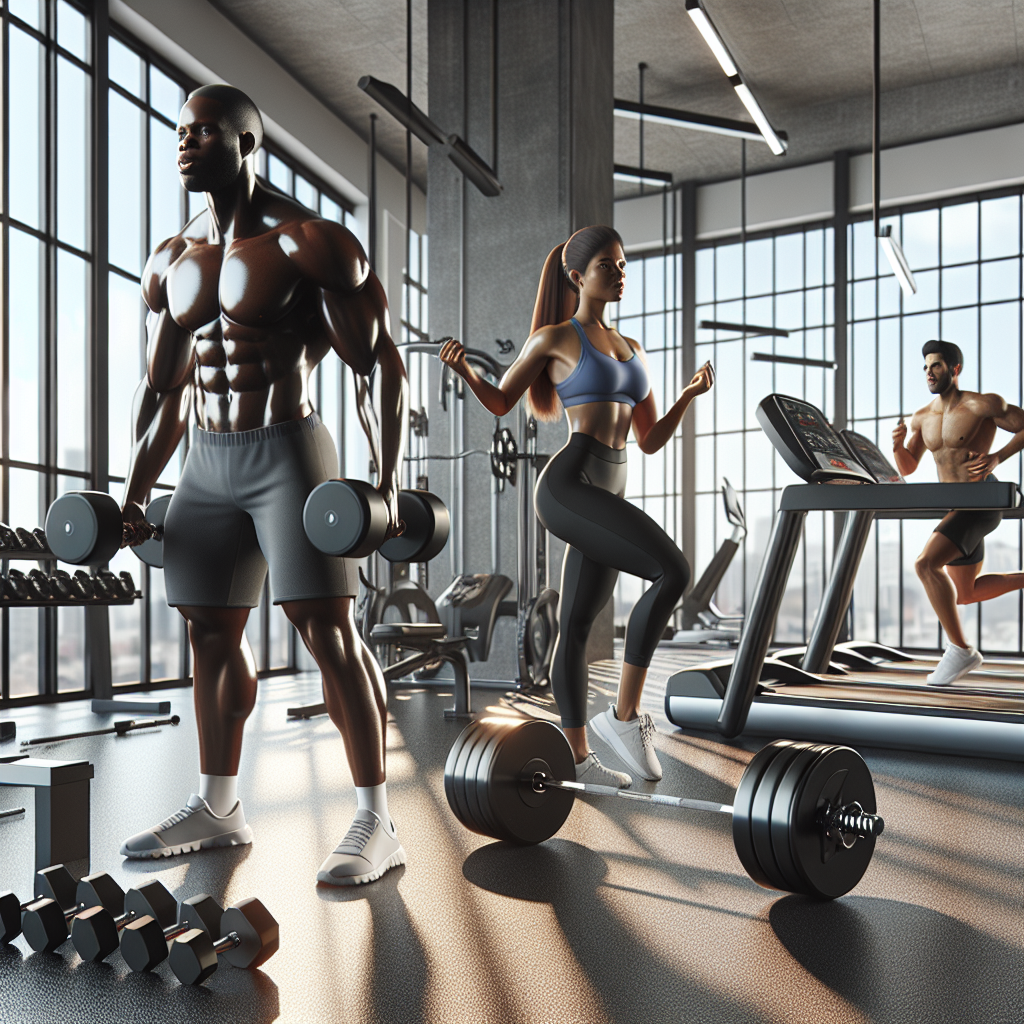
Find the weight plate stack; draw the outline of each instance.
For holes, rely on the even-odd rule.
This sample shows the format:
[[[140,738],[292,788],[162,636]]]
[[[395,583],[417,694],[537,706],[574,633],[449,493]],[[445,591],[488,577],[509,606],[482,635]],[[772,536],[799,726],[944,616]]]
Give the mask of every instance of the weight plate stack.
[[[778,830],[779,846],[788,839],[790,862],[804,892],[817,898],[832,899],[846,894],[858,884],[866,871],[872,857],[876,840],[874,836],[858,838],[850,849],[824,835],[818,819],[826,800],[832,807],[858,802],[866,813],[875,814],[877,807],[872,778],[863,758],[853,749],[843,746],[827,746],[790,784],[780,785],[779,797],[788,798],[788,805],[780,801],[779,818],[786,821],[788,828]],[[773,811],[773,846],[776,834]]]
[[[575,770],[571,749],[561,731],[551,723],[535,719],[499,719],[485,718],[471,724],[458,738],[449,753],[445,768],[445,792],[454,814],[468,828],[483,835],[518,844],[532,844],[544,841],[556,833],[570,813],[573,802],[572,793],[550,789],[538,791],[531,785],[534,772],[540,772],[561,780],[574,780]]]

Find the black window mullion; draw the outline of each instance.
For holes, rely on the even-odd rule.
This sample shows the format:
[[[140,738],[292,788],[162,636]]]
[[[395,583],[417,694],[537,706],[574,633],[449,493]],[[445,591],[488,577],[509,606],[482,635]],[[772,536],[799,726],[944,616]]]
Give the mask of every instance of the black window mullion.
[[[5,522],[9,517],[9,485],[10,477],[7,459],[9,455],[10,389],[10,378],[7,340],[9,336],[9,248],[10,222],[7,213],[9,209],[9,176],[6,172],[9,147],[9,42],[10,14],[5,4],[0,13],[2,57],[2,88],[0,92],[2,103],[2,153],[4,173],[0,177],[0,193],[2,197],[2,274],[0,312],[0,340],[2,344],[2,358],[0,362],[0,375],[2,379],[2,393],[0,397],[0,420],[2,424],[0,447],[4,462],[0,470],[0,514]],[[10,696],[9,610],[5,608],[0,613],[0,650],[2,661],[0,668],[0,696],[5,702]],[[6,571],[9,563],[4,562],[1,567]]]

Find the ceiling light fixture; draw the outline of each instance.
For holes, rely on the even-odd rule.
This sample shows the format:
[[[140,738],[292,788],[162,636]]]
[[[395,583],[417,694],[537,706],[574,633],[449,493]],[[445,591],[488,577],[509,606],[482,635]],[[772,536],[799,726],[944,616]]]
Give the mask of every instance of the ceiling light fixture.
[[[358,86],[385,109],[404,127],[408,129],[427,145],[441,145],[446,149],[449,159],[485,196],[496,197],[502,192],[503,187],[488,164],[467,144],[457,135],[448,135],[405,95],[392,85],[369,76],[364,76],[358,80]]]
[[[762,138],[776,156],[784,155],[787,148],[787,139],[784,133],[775,131],[747,85],[743,82],[741,74],[724,41],[699,0],[686,0],[686,10],[729,79],[739,98],[753,118],[759,131],[758,137]]]
[[[702,320],[698,323],[701,330],[734,331],[750,337],[767,336],[774,337],[789,338],[790,331],[781,328],[707,320]]]
[[[617,99],[613,102],[615,116],[636,120],[643,118],[645,122],[665,124],[734,137],[761,141],[763,137],[756,124],[733,119],[719,117],[671,108]],[[780,137],[785,138],[785,133],[778,133]]]
[[[701,5],[698,0],[686,0],[686,10],[703,37],[727,76],[731,78],[738,75],[739,71],[720,35]]]
[[[672,185],[672,173],[658,171],[645,168],[640,168],[623,165],[615,164],[613,176],[615,180],[629,182],[659,185]]]
[[[880,91],[880,0],[873,1],[873,101],[872,124],[872,209],[875,236],[899,282],[904,295],[909,296],[916,294],[917,288],[916,281],[898,241],[892,234],[892,225],[880,226]]]

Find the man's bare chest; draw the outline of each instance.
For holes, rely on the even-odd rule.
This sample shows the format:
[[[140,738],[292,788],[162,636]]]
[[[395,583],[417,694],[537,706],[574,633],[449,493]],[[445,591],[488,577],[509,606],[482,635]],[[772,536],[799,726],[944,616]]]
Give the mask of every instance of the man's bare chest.
[[[944,412],[931,412],[925,415],[922,425],[922,437],[927,449],[934,452],[943,449],[969,449],[974,443],[987,420],[968,409],[958,408]]]
[[[181,255],[169,266],[165,276],[169,312],[176,323],[194,333],[217,321],[222,320],[248,327],[270,326],[281,321],[292,311],[303,290],[303,280],[281,248],[277,234],[268,234],[223,245],[192,241]]]

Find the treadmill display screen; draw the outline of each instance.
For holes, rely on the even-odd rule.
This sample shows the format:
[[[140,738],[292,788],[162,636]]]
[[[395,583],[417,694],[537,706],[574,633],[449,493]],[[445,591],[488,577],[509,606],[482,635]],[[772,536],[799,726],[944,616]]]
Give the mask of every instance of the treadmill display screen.
[[[878,447],[867,438],[856,432],[847,429],[841,432],[843,438],[857,459],[873,476],[877,483],[900,483],[905,482],[898,470],[890,464]]]
[[[775,394],[770,395],[761,402],[757,411],[758,419],[769,438],[792,469],[805,480],[812,481],[844,480],[873,483],[876,477],[864,468],[829,423],[822,412],[811,404],[792,397]]]

